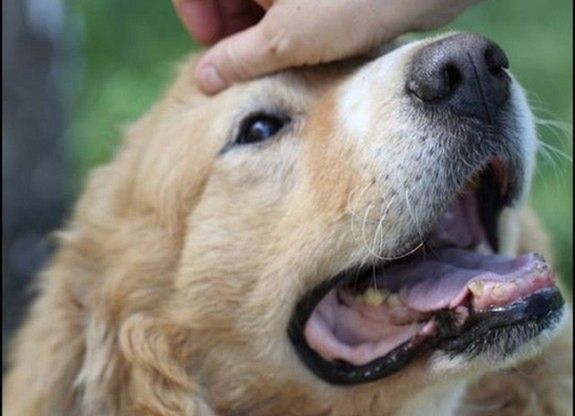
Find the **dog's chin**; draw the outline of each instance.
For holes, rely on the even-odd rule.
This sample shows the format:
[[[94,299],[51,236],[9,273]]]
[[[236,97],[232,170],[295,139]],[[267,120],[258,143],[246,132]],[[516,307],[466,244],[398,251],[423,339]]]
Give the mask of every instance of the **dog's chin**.
[[[542,291],[540,296],[534,298],[545,311],[539,319],[532,320],[530,326],[523,325],[503,326],[495,330],[485,333],[482,338],[478,333],[476,338],[468,340],[467,345],[460,341],[460,349],[439,348],[429,356],[429,374],[436,377],[455,376],[459,375],[466,376],[481,375],[487,372],[515,366],[521,362],[534,357],[550,344],[555,334],[565,327],[569,318],[569,313],[563,305],[563,301],[555,288],[555,291]],[[516,333],[509,333],[512,327]]]
[[[499,160],[493,160],[473,173],[463,189],[456,190],[451,202],[435,223],[430,225],[423,244],[416,245],[409,254],[395,260],[350,269],[328,279],[304,295],[298,303],[289,325],[288,333],[298,355],[305,365],[317,376],[330,384],[351,385],[375,381],[403,370],[416,360],[428,360],[437,373],[445,370],[460,371],[486,365],[494,368],[508,363],[538,347],[545,335],[557,327],[564,313],[564,302],[556,286],[553,272],[542,257],[534,252],[514,257],[498,254],[497,224],[501,210],[518,197],[508,193],[507,173]]]

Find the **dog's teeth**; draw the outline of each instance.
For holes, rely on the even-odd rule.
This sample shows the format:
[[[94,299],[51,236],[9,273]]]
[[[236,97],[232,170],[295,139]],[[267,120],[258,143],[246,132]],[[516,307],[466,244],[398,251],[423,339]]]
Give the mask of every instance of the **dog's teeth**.
[[[469,289],[474,296],[479,298],[483,294],[484,288],[484,283],[481,281],[474,281],[469,284]]]
[[[380,306],[384,304],[389,308],[395,308],[402,305],[399,295],[395,294],[389,292],[384,289],[369,288],[361,295],[360,299],[365,303],[376,307]]]
[[[363,301],[373,306],[379,306],[384,302],[385,298],[385,294],[378,290],[374,288],[368,288],[363,294]]]
[[[400,306],[402,304],[397,294],[392,294],[387,297],[387,301],[386,302],[390,308],[392,308]]]
[[[480,243],[476,246],[474,251],[478,252],[477,253],[489,255],[487,254],[493,254],[493,252],[491,248],[487,243],[483,242],[481,243]]]
[[[504,296],[506,291],[504,286],[500,283],[496,283],[493,287],[491,291],[492,296],[497,299],[502,299]]]

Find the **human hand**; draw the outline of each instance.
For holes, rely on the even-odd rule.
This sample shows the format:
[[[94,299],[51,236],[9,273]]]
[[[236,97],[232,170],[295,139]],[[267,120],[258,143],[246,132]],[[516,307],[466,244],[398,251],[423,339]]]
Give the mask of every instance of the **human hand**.
[[[480,0],[173,0],[177,13],[190,34],[201,43],[212,46],[201,58],[196,68],[196,79],[200,88],[208,93],[215,93],[238,81],[246,80],[286,68],[303,65],[311,65],[333,61],[365,52],[381,43],[392,39],[408,31],[419,31],[436,29],[449,22],[471,5]]]

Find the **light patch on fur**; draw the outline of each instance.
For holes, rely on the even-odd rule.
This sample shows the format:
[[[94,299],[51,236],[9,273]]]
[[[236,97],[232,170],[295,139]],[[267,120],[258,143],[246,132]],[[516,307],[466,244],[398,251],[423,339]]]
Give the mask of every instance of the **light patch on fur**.
[[[367,75],[365,70],[371,68],[366,68],[350,81],[345,86],[338,100],[339,104],[338,109],[338,120],[341,120],[343,128],[348,135],[352,137],[362,137],[368,134],[373,114],[373,97],[370,89],[372,84],[366,81]]]
[[[398,68],[403,68],[402,62],[410,58],[413,52],[421,47],[420,41],[395,50],[386,55],[384,60],[377,60],[366,65],[342,86],[338,99],[338,119],[347,136],[353,139],[368,136],[374,124],[374,119],[377,115],[375,110],[382,104],[377,101],[385,97],[389,98],[393,97],[392,88],[402,88],[398,85],[401,79],[396,78],[393,74],[403,77],[403,71],[398,71]],[[378,93],[380,87],[383,91]]]
[[[461,400],[467,384],[463,381],[457,381],[449,384],[440,384],[434,385],[426,389],[412,397],[407,401],[405,406],[398,411],[397,416],[407,416],[452,415]]]
[[[518,203],[523,203],[529,194],[532,181],[532,177],[535,170],[535,166],[538,143],[536,132],[536,126],[532,112],[529,107],[527,98],[523,89],[512,76],[513,81],[510,88],[511,94],[511,100],[514,104],[517,110],[518,122],[518,134],[521,139],[521,147],[523,154],[523,161],[525,167],[522,200]]]

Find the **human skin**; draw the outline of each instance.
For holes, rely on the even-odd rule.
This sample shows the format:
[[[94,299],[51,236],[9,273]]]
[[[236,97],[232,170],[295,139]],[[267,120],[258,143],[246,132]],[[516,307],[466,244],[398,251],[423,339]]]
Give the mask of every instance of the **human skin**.
[[[268,0],[173,0],[175,8],[185,28],[201,44],[211,46],[200,60],[195,73],[197,83],[204,92],[213,94],[236,82],[250,79],[290,67],[325,63],[363,53],[377,45],[407,32],[432,30],[445,25],[478,0]]]

